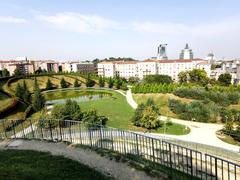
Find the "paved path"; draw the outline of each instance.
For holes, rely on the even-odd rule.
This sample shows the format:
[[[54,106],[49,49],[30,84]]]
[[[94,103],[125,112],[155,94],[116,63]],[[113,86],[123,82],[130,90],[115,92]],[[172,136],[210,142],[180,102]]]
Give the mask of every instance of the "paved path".
[[[186,141],[194,142],[209,145],[226,149],[237,152],[240,152],[240,146],[233,145],[226,143],[222,141],[217,137],[216,132],[217,131],[223,128],[223,125],[221,124],[204,123],[196,122],[189,121],[171,118],[172,122],[180,124],[187,126],[191,129],[190,133],[186,135],[168,135],[160,134],[162,135],[150,133],[155,137],[168,137]],[[133,98],[132,94],[131,89],[129,89],[126,94],[126,98],[128,103],[130,104],[132,108],[136,109],[137,108],[137,104]],[[160,116],[161,120],[166,120],[167,116]]]

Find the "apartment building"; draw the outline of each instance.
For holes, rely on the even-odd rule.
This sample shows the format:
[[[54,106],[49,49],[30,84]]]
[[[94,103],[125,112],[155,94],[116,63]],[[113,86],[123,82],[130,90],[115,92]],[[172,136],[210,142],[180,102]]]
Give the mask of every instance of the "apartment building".
[[[33,64],[30,62],[26,60],[10,60],[4,61],[6,60],[0,60],[0,70],[7,69],[9,71],[10,75],[13,75],[15,70],[15,69],[19,69],[22,74],[29,74],[34,72],[34,64]]]
[[[200,59],[178,59],[176,60],[156,60],[134,61],[126,61],[106,62],[102,62],[98,64],[98,75],[101,76],[108,77],[112,77],[117,76],[125,78],[136,77],[143,79],[143,77],[147,75],[162,74],[171,76],[173,80],[178,81],[178,74],[183,71],[187,71],[195,69],[202,69],[206,71],[208,76],[210,77],[211,70],[211,66],[207,61]]]

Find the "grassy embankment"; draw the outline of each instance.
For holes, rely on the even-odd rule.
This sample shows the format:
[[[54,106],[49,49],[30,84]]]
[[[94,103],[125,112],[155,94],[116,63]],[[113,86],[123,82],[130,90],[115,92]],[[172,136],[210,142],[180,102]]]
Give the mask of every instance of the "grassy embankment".
[[[2,150],[0,153],[0,179],[9,179],[13,180],[24,179],[100,179],[98,180],[107,179],[112,179],[107,177],[93,169],[87,166],[75,161],[66,158],[62,156],[53,156],[49,153],[41,152],[26,150]]]

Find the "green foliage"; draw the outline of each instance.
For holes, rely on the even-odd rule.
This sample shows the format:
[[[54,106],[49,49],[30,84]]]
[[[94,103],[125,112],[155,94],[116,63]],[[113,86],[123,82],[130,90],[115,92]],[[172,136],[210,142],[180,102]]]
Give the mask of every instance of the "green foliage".
[[[53,84],[49,78],[48,79],[46,85],[46,90],[52,90],[54,88],[53,85]]]
[[[120,89],[122,85],[123,82],[122,81],[120,78],[116,78],[115,81],[115,85],[116,89]]]
[[[223,106],[227,106],[231,104],[238,104],[238,103],[240,99],[240,93],[236,92],[220,92],[211,90],[209,91],[208,89],[208,91],[203,88],[190,88],[192,89],[186,88],[178,88],[174,93],[174,95],[181,97],[192,98],[192,99],[205,100],[209,100],[214,102],[219,105]]]
[[[127,83],[123,82],[121,86],[121,90],[125,91],[128,90]]]
[[[183,119],[196,121],[203,122],[208,122],[210,118],[211,113],[206,104],[202,103],[203,102],[194,101],[188,104],[184,103],[183,103],[179,100],[169,99],[169,106],[170,110],[177,114]]]
[[[232,75],[228,73],[223,73],[225,74],[221,74],[218,79],[218,81],[219,81],[221,85],[225,86],[229,86],[231,84],[232,76]]]
[[[81,120],[83,115],[82,114],[80,107],[77,103],[76,101],[71,101],[73,100],[68,99],[64,105],[55,105],[51,113],[51,115],[53,119],[64,120],[76,120],[80,121]]]
[[[108,88],[113,88],[114,82],[112,78],[110,77],[108,80]]]
[[[23,75],[21,71],[20,72],[19,68],[16,68],[14,71],[13,76],[19,76]]]
[[[77,88],[77,87],[81,87],[81,83],[79,83],[79,82],[76,78],[74,82],[74,87]]]
[[[22,86],[18,83],[15,90],[15,96],[21,99],[25,102],[30,102],[31,95],[29,90],[28,89],[25,81],[23,81],[23,85]]]
[[[91,78],[90,80],[90,75],[88,73],[86,80],[86,87],[93,87],[95,84],[95,80],[94,82]]]
[[[155,83],[159,84],[159,83],[161,84],[166,83],[164,84],[169,84],[173,82],[170,76],[166,75],[161,75],[161,74],[159,75],[148,75],[144,77],[144,82],[147,83],[153,84]]]
[[[189,71],[190,82],[195,83],[206,84],[208,83],[208,79],[207,74],[205,70],[198,69],[194,69],[191,71]]]
[[[103,79],[100,75],[99,80],[99,87],[104,87],[105,86],[105,82],[104,77]]]
[[[138,83],[140,79],[137,77],[131,77],[128,79],[128,83],[133,84],[134,84]]]
[[[187,71],[184,72],[185,71],[180,72],[178,75],[179,83],[187,83],[189,79],[189,72]]]
[[[179,86],[180,85],[176,84],[170,83],[172,84],[138,84],[133,87],[132,90],[133,93],[171,93],[175,91]]]
[[[61,88],[67,88],[68,86],[68,85],[64,78],[62,78],[60,82]]]
[[[88,127],[95,127],[99,125],[105,125],[108,119],[107,117],[103,116],[99,116],[97,115],[97,111],[95,110],[89,110],[91,111],[84,112],[83,117],[83,122],[85,122]]]
[[[38,84],[36,79],[35,78],[34,88],[34,92],[32,100],[32,105],[34,110],[37,111],[41,110],[44,106],[45,104],[45,99],[43,95],[42,95]]]
[[[159,108],[158,108],[153,100],[154,99],[148,99],[146,104],[141,104],[138,106],[132,119],[132,123],[133,122],[135,126],[139,126],[144,127],[148,129],[155,129],[161,126],[161,122],[158,117],[160,115],[159,110]]]
[[[6,69],[4,68],[2,71],[2,77],[6,77],[10,76],[10,72]]]

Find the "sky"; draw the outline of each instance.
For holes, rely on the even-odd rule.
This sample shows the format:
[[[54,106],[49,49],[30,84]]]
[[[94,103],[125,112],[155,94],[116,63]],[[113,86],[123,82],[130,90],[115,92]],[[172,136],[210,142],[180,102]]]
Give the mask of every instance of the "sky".
[[[26,56],[30,59],[80,60],[92,60],[96,58],[121,57],[130,57],[141,60],[156,56],[157,50],[157,46],[162,43],[167,44],[167,54],[170,59],[178,58],[180,51],[184,48],[186,43],[193,49],[194,57],[205,58],[208,53],[213,52],[217,58],[240,58],[240,0],[234,0],[145,0],[41,0],[37,1],[31,0],[0,0],[0,59],[14,59],[17,57]]]

